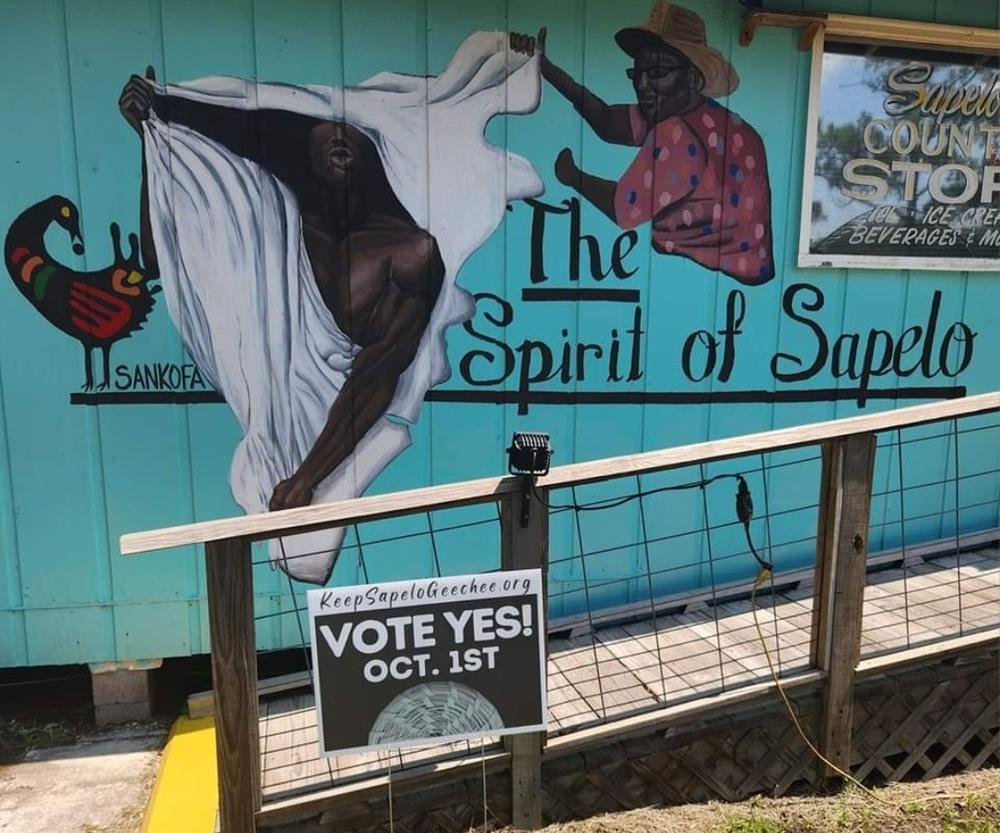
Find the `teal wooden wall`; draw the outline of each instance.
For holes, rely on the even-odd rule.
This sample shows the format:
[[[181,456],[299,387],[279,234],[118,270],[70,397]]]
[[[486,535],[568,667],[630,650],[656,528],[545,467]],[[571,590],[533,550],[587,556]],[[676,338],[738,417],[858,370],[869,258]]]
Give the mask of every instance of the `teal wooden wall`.
[[[339,0],[146,0],[4,0],[0,42],[0,230],[33,202],[61,193],[80,207],[87,254],[74,256],[64,235],[49,233],[50,251],[76,268],[96,269],[111,260],[108,222],[138,231],[139,153],[136,139],[118,114],[117,99],[127,76],[151,64],[169,81],[224,74],[294,83],[355,84],[385,69],[421,75],[440,73],[462,41],[475,30],[548,31],[548,55],[608,101],[631,102],[626,59],[612,39],[617,29],[646,20],[649,0]],[[116,554],[121,533],[238,514],[227,479],[239,428],[224,404],[70,405],[83,377],[81,345],[46,324],[9,282],[0,284],[0,667],[197,654],[208,650],[203,567],[190,549],[128,559]],[[709,39],[740,72],[741,86],[723,103],[758,128],[770,162],[776,279],[746,290],[747,318],[732,379],[693,383],[683,375],[678,356],[687,333],[724,326],[726,294],[738,284],[685,260],[653,254],[643,230],[627,285],[642,295],[644,378],[613,388],[625,392],[775,388],[767,365],[776,350],[808,349],[807,335],[781,315],[782,293],[801,281],[820,287],[827,302],[818,317],[831,335],[877,327],[897,332],[921,319],[935,290],[943,292],[941,322],[964,320],[978,333],[972,365],[952,382],[974,393],[1000,388],[1000,274],[989,273],[799,269],[796,264],[809,63],[792,30],[760,29],[750,49],[737,44],[742,8],[729,0],[686,0],[707,21]],[[855,402],[733,405],[533,405],[520,417],[515,405],[426,402],[411,432],[412,445],[380,474],[368,492],[384,492],[498,473],[512,430],[533,428],[550,432],[559,464],[852,415]],[[530,208],[518,202],[494,235],[466,262],[457,281],[470,292],[502,295],[516,308],[505,343],[543,337],[556,344],[561,327],[585,340],[632,324],[625,304],[535,305],[518,302],[529,273]],[[546,86],[538,112],[491,121],[488,138],[536,165],[552,204],[571,195],[553,176],[552,161],[567,146],[584,168],[617,179],[636,151],[602,143],[562,98]],[[955,0],[834,0],[813,4],[771,0],[774,8],[810,8],[991,27],[1000,25],[996,3]],[[190,362],[161,299],[143,330],[114,347],[112,365]],[[434,567],[426,538],[366,548],[367,571],[372,580],[429,574]],[[642,597],[644,554],[633,548],[591,569],[590,578],[621,578],[593,596],[593,605]],[[952,531],[954,494],[941,484],[909,494],[908,514],[943,513],[906,525],[913,541]],[[705,541],[694,535],[655,552],[656,567],[685,565],[657,590],[684,589],[707,579]],[[447,573],[495,567],[496,553],[474,534],[454,533],[443,542],[440,557]],[[649,518],[649,536],[680,532],[702,517],[701,495],[679,493]],[[955,467],[950,442],[942,438],[907,457],[907,481],[943,481]],[[965,482],[960,502],[979,505],[960,516],[965,528],[997,525],[997,477]],[[582,532],[589,550],[637,539],[635,507],[621,511],[616,523],[585,517]],[[817,468],[803,465],[798,479],[774,478],[769,509],[778,512],[813,494]],[[553,573],[554,614],[581,608],[580,562],[567,562]],[[962,438],[963,467],[986,471],[1000,466],[996,432]],[[452,376],[440,390],[465,388],[456,370],[462,356],[483,346],[457,325],[447,333]],[[261,567],[257,584],[263,610],[288,606],[285,576]],[[589,206],[582,207],[582,226],[608,252],[620,231]],[[546,240],[546,264],[555,284],[566,286],[566,248],[553,233]],[[294,643],[299,637],[290,616],[261,628],[262,648]],[[570,553],[578,544],[568,518],[553,522],[553,553]],[[354,550],[345,550],[331,580],[347,584],[362,578]],[[879,489],[892,489],[898,480],[890,450],[879,457]],[[808,513],[788,518],[771,533],[789,539],[813,522]],[[729,521],[732,497],[729,487],[711,495],[710,514]],[[425,517],[384,524],[379,533],[423,532]],[[896,499],[876,499],[875,520],[898,519]],[[779,567],[807,561],[811,554],[800,546],[781,551]],[[597,376],[559,390],[606,390],[605,380]],[[752,569],[743,559],[715,577],[721,580]],[[812,385],[844,387],[826,368]],[[898,541],[898,527],[889,523],[877,545]],[[580,498],[605,495],[612,487],[593,487]],[[883,386],[913,383],[889,375]],[[866,411],[893,406],[869,401]]]

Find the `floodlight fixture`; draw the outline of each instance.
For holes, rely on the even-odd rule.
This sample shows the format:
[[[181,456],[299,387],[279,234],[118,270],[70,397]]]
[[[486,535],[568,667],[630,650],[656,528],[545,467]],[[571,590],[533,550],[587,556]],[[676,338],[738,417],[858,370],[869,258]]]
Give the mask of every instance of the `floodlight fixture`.
[[[510,446],[507,450],[508,456],[508,469],[511,475],[544,476],[549,473],[552,451],[548,434],[537,432],[514,432]]]

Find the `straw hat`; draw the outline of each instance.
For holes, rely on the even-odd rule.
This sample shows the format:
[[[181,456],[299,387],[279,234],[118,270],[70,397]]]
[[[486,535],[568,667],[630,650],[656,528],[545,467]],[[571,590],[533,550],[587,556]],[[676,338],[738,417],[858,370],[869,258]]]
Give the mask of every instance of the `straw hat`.
[[[706,80],[702,92],[708,96],[724,96],[736,89],[739,83],[738,74],[728,61],[715,49],[707,45],[704,20],[696,13],[666,0],[656,0],[647,22],[641,26],[622,29],[615,37],[618,44],[629,56],[636,57],[644,46],[655,47],[664,43],[682,52],[701,72]]]

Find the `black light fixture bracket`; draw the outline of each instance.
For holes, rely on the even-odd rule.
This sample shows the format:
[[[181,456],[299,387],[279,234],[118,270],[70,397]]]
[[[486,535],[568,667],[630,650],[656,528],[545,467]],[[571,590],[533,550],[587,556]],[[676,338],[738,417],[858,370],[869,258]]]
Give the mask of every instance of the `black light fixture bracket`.
[[[508,456],[508,470],[510,474],[521,477],[522,484],[521,527],[527,528],[530,518],[530,504],[535,478],[549,473],[552,452],[548,434],[537,432],[514,432],[510,446],[507,450]]]

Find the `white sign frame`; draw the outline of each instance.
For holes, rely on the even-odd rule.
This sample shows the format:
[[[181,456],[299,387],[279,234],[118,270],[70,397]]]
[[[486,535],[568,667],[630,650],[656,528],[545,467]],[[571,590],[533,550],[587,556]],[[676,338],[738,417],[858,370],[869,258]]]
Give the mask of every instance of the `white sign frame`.
[[[797,263],[799,267],[818,267],[887,270],[905,269],[943,271],[1000,271],[1000,259],[980,258],[906,257],[816,254],[809,251],[811,237],[813,185],[822,79],[822,66],[826,40],[822,26],[813,39],[812,48],[802,186],[802,202],[801,206]]]
[[[545,606],[542,570],[532,569],[385,582],[375,582],[365,585],[312,589],[307,592],[311,657],[311,671],[315,703],[319,756],[327,758],[355,753],[452,743],[489,737],[547,731],[548,704],[547,698],[547,613]],[[319,673],[320,668],[315,619],[330,614],[329,606],[337,604],[336,600],[346,601],[345,609],[351,612],[392,610],[427,605],[427,596],[417,597],[413,592],[414,588],[436,584],[439,594],[447,596],[450,589],[474,582],[482,584],[500,583],[495,589],[477,592],[467,599],[486,600],[511,596],[509,586],[505,589],[503,582],[516,582],[530,580],[530,588],[525,595],[536,599],[538,620],[534,628],[538,644],[541,722],[479,732],[424,738],[394,740],[389,742],[329,750],[325,741]],[[365,595],[370,588],[377,588],[379,594],[398,594],[393,603],[373,602]]]

